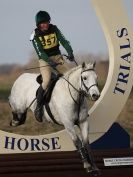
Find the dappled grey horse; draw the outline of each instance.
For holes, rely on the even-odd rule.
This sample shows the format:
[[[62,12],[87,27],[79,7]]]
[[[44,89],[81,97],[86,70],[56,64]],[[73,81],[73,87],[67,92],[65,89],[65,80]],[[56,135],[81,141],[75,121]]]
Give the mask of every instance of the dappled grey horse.
[[[88,172],[93,172],[91,173],[97,174],[98,170],[93,160],[89,146],[89,136],[88,138],[89,130],[89,123],[88,106],[88,102],[87,98],[90,94],[91,99],[95,101],[99,98],[100,95],[97,83],[97,75],[94,70],[95,64],[86,64],[84,63],[81,65],[71,69],[62,76],[57,82],[52,93],[51,99],[49,103],[49,106],[53,115],[55,119],[58,123],[63,125],[70,136],[82,159],[84,163],[84,168],[86,168]],[[26,118],[27,109],[36,96],[36,92],[39,86],[40,85],[36,82],[37,74],[24,73],[16,80],[12,88],[11,93],[9,98],[9,102],[12,109],[13,117],[12,122],[11,120],[11,125],[14,126],[20,125],[20,121],[22,124],[22,120]],[[44,106],[44,115],[43,120],[49,121],[53,123]],[[29,108],[34,112],[36,105],[36,100]],[[80,131],[80,135],[75,128],[76,124]]]

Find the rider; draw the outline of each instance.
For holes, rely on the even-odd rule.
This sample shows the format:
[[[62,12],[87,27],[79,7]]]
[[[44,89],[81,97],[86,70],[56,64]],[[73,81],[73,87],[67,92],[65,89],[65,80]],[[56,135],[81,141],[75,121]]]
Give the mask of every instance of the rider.
[[[74,61],[74,57],[72,48],[69,42],[69,41],[66,40],[64,36],[61,32],[57,27],[57,26],[50,23],[51,19],[51,18],[48,12],[44,11],[39,11],[36,15],[35,19],[37,28],[32,32],[30,40],[31,40],[35,49],[37,54],[38,54],[39,60],[40,71],[42,75],[43,81],[41,86],[39,87],[37,95],[37,105],[35,111],[34,111],[37,121],[42,122],[43,112],[43,104],[45,104],[44,99],[45,92],[47,88],[51,78],[51,71],[54,67],[58,69],[63,68],[61,69],[66,69],[64,65],[64,61],[59,48],[60,43],[66,50],[68,54],[68,57],[70,61]],[[56,65],[59,63],[60,63],[60,65]]]

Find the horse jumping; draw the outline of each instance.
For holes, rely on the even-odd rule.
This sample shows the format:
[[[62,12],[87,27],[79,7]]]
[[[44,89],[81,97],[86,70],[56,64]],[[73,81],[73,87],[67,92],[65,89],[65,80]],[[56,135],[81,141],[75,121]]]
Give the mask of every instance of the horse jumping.
[[[89,123],[88,106],[88,102],[87,97],[90,96],[92,100],[96,101],[99,98],[100,94],[97,83],[97,75],[95,72],[95,64],[89,64],[83,63],[83,64],[71,69],[67,72],[57,81],[52,93],[51,98],[49,104],[50,109],[57,123],[64,125],[65,128],[72,140],[79,153],[84,164],[84,168],[86,168],[88,172],[93,173],[95,176],[99,171],[94,162],[89,145],[89,136],[88,138],[89,130]],[[9,98],[9,102],[12,110],[13,118],[11,122],[11,126],[17,126],[25,122],[27,110],[29,106],[36,96],[36,92],[39,86],[40,85],[36,82],[37,74],[24,73],[16,80],[12,88],[11,93]],[[43,120],[49,121],[53,123],[44,106],[44,115]],[[34,112],[36,105],[36,101],[31,105],[30,109]],[[75,126],[77,125],[80,131],[80,135],[76,133]]]

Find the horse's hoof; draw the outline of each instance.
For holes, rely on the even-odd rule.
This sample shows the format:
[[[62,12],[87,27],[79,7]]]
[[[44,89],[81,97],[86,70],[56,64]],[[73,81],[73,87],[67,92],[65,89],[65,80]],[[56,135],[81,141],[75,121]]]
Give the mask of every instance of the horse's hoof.
[[[11,120],[10,125],[10,126],[15,127],[19,126],[20,124],[20,122],[19,121]]]
[[[100,170],[98,168],[97,170],[93,170],[91,173],[92,175],[96,177],[96,176],[100,176],[101,174]]]
[[[97,168],[90,168],[92,169],[88,169],[87,172],[91,174],[91,175],[97,177],[95,176],[100,176],[101,175],[101,171]]]

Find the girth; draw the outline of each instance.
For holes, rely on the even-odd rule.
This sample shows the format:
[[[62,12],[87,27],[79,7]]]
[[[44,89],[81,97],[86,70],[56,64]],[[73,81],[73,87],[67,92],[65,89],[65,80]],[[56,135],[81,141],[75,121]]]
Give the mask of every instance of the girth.
[[[45,107],[47,112],[49,116],[55,124],[60,125],[55,119],[50,109],[49,104],[45,104]]]

